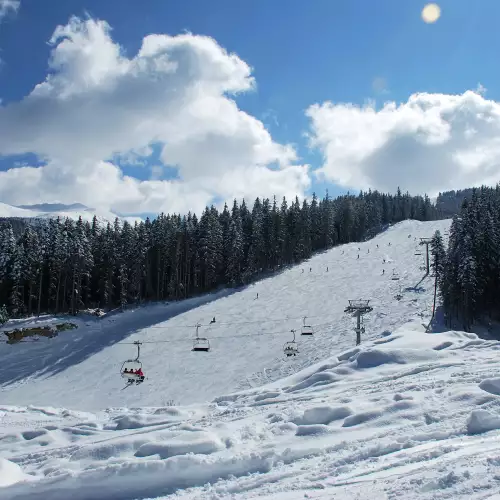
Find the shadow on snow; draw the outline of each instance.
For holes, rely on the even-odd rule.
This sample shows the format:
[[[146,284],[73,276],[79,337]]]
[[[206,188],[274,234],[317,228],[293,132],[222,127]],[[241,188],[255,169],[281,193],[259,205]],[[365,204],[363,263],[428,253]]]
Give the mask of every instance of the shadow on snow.
[[[163,303],[136,308],[144,310],[139,315],[132,309],[103,320],[76,318],[75,322],[80,323],[77,330],[61,332],[58,337],[51,339],[42,338],[38,341],[29,343],[25,342],[11,345],[4,343],[0,344],[0,385],[6,386],[27,378],[46,376],[50,377],[82,362],[104,349],[122,341],[141,330],[170,319],[176,316],[235,293],[243,291],[247,287],[242,287],[235,289],[226,289],[198,297],[188,299],[178,302]],[[41,317],[39,322],[45,321]]]

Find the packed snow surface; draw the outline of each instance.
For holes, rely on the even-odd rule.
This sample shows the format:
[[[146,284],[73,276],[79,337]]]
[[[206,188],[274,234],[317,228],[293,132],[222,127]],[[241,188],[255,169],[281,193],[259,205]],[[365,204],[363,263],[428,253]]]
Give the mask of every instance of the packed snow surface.
[[[432,235],[435,229],[445,230],[450,222],[417,223],[400,223],[369,242],[342,246],[315,257],[301,265],[235,293],[227,291],[180,303],[148,307],[98,320],[78,320],[79,328],[54,338],[12,345],[0,344],[0,499],[144,500],[149,498],[210,499],[391,499],[500,498],[500,343],[457,331],[426,333],[432,306],[432,278],[423,278],[421,257],[414,257],[415,237]],[[369,298],[373,306],[361,346],[354,346],[353,318],[343,313],[348,299]],[[143,368],[148,378],[142,385],[121,390],[125,384],[119,375],[121,362],[136,355],[132,341],[141,339]],[[200,335],[209,337],[213,349],[207,353],[190,352],[195,323],[207,325],[215,315],[216,323],[200,329]],[[296,328],[300,355],[286,359],[282,353],[283,343],[291,339],[290,328]],[[300,337],[301,316],[306,315],[316,331],[313,337]],[[390,279],[393,266],[403,277],[399,282]],[[393,261],[382,276],[382,258]],[[52,317],[36,319],[38,325],[57,321]],[[400,283],[403,300],[393,300]]]

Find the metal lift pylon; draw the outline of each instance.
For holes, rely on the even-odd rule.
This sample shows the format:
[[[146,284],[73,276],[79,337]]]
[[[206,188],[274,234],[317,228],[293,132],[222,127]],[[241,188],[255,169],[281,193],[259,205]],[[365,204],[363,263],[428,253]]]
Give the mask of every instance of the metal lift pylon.
[[[345,308],[344,313],[351,313],[355,316],[357,320],[357,324],[355,329],[356,335],[356,345],[360,345],[361,341],[361,334],[365,332],[365,328],[361,326],[361,318],[363,315],[373,311],[373,307],[369,306],[369,300],[356,299],[358,300],[349,300],[349,305]]]

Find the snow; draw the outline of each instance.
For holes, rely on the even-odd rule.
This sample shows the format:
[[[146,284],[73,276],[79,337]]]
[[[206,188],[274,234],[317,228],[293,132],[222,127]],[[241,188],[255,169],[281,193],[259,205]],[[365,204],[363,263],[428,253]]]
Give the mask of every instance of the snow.
[[[343,246],[316,256],[306,263],[240,290],[228,290],[178,303],[152,305],[99,319],[76,318],[80,328],[34,342],[0,346],[0,499],[18,500],[45,499],[57,500],[242,499],[258,498],[267,500],[384,498],[427,499],[497,499],[500,488],[500,343],[460,331],[425,332],[432,310],[432,278],[423,279],[414,256],[414,237],[431,236],[437,227],[443,232],[450,221],[423,223],[406,220],[368,242]],[[119,372],[122,361],[135,355],[133,340],[142,340],[141,358],[147,379],[142,385],[125,388]],[[354,319],[343,312],[348,299],[369,298],[374,309],[368,314],[361,346],[355,346]],[[313,337],[297,337],[300,353],[295,359],[283,356],[283,344],[291,339],[290,328],[300,329],[303,315],[316,331]],[[381,274],[381,254],[389,255],[402,276],[403,300],[392,299],[400,286]],[[210,338],[212,350],[206,354],[189,351],[197,322],[204,324],[199,334]],[[3,329],[67,320],[48,316],[9,323]]]
[[[140,222],[142,219],[138,217],[121,217],[109,211],[103,210],[95,210],[76,203],[75,206],[67,206],[60,204],[52,206],[49,203],[46,207],[39,205],[20,207],[13,206],[0,202],[0,217],[16,217],[34,219],[43,219],[60,217],[61,219],[68,218],[76,220],[80,217],[85,221],[91,222],[95,214],[101,224],[113,223],[116,217],[120,220],[126,220],[132,224],[136,221]]]

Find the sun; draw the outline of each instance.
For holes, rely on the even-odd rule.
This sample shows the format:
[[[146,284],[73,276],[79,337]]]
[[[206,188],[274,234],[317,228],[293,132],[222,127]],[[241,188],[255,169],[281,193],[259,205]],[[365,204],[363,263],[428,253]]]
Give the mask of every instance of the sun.
[[[424,21],[424,22],[429,23],[433,23],[435,22],[439,19],[441,12],[440,6],[435,3],[430,3],[424,6],[421,14]]]

